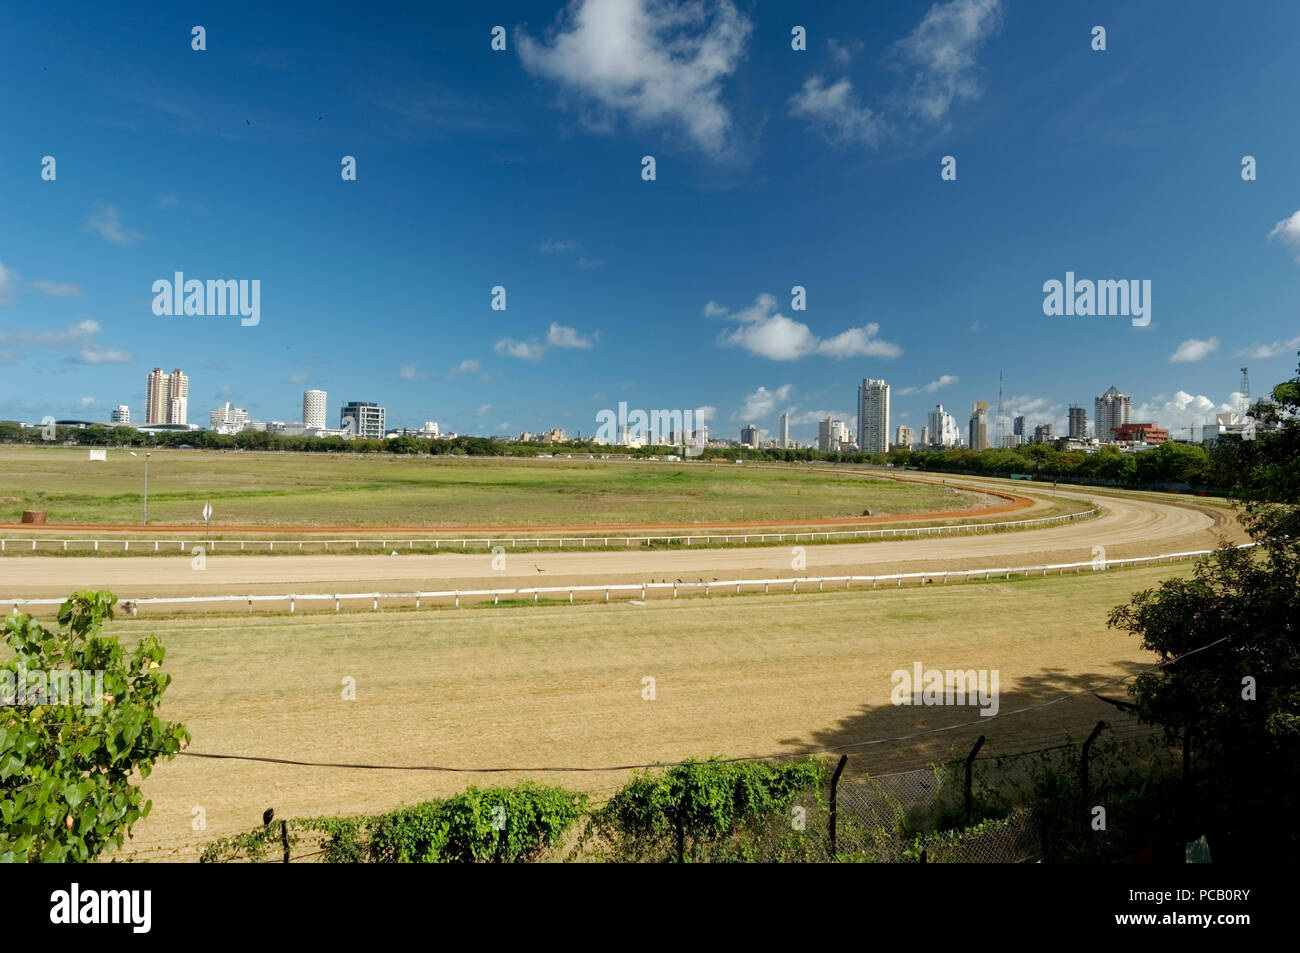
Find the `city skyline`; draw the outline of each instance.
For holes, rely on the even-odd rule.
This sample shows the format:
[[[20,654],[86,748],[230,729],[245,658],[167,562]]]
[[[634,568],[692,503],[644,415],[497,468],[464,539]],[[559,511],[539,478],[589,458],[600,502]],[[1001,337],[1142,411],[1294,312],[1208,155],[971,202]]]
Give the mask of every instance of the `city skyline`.
[[[934,9],[985,13],[956,41],[969,68],[951,75],[926,56],[928,2],[879,10],[798,11],[810,39],[804,53],[789,49],[790,13],[705,4],[714,15],[655,34],[634,18],[618,26],[629,46],[652,52],[723,37],[718,70],[686,105],[649,110],[649,92],[610,96],[589,59],[562,68],[558,49],[583,37],[577,5],[501,5],[509,49],[493,53],[484,19],[469,9],[347,19],[327,3],[315,25],[270,8],[212,16],[210,46],[200,54],[171,23],[123,24],[87,3],[60,25],[18,22],[2,71],[31,94],[9,100],[9,148],[0,159],[12,221],[24,223],[22,241],[0,246],[0,419],[106,419],[122,403],[143,420],[141,381],[154,364],[188,370],[193,419],[229,401],[259,419],[290,419],[304,388],[384,404],[392,427],[436,419],[459,432],[594,431],[597,412],[625,400],[636,406],[711,408],[715,433],[752,423],[770,437],[787,412],[791,439],[810,443],[827,415],[858,431],[852,386],[867,377],[891,382],[891,423],[920,429],[936,399],[955,409],[996,397],[995,368],[1007,368],[1006,412],[1068,432],[1068,407],[1095,399],[1101,381],[1128,381],[1133,420],[1157,422],[1179,437],[1237,406],[1237,367],[1248,362],[1261,383],[1284,379],[1295,365],[1300,213],[1283,163],[1300,148],[1300,129],[1274,121],[1269,103],[1300,93],[1285,37],[1300,27],[1300,10],[1275,10],[1267,31],[1250,12],[1216,26],[1213,5],[1194,3],[1175,21],[1113,2],[1089,10],[1122,40],[1100,54],[1050,11],[985,0],[959,0]],[[1043,283],[1074,275],[1151,281],[1146,327],[1124,318],[1045,315]],[[260,284],[259,321],[250,327],[231,314],[154,313],[155,283],[180,275]],[[1253,57],[1229,70],[1201,70],[1186,53],[1250,40]],[[665,89],[694,70],[652,54],[640,90]],[[127,69],[104,52],[129,43],[139,56]],[[174,157],[163,172],[138,157],[151,152]],[[35,50],[66,48],[66,59],[46,64]],[[658,160],[655,180],[641,178],[645,155]],[[343,157],[356,160],[356,180],[340,178]],[[956,180],[941,179],[944,157],[955,157]],[[45,156],[57,160],[57,178],[41,178]],[[1258,178],[1243,178],[1244,156],[1258,161]],[[99,115],[93,125],[57,117]],[[1223,148],[1203,150],[1209,129]]]
[[[328,435],[348,431],[347,417],[368,419],[360,435],[381,436],[385,433],[426,433],[434,422],[426,412],[418,426],[388,420],[386,406],[374,401],[348,401],[340,407],[338,427],[329,425],[328,392],[318,389],[302,390],[300,419],[290,423],[289,416],[258,419],[228,400],[209,411],[210,429],[227,431],[249,423],[300,426],[301,431],[319,430]],[[842,443],[872,452],[883,452],[899,441],[889,439],[889,383],[884,379],[863,379],[857,389],[856,406],[872,402],[876,431],[885,435],[885,447],[864,446],[863,424],[858,415],[838,417],[833,413],[816,422],[813,437],[791,438],[788,428],[789,410],[780,412],[777,432],[748,423],[741,426],[739,444],[755,446],[814,446],[824,448]],[[1010,445],[1038,441],[1044,433],[1062,432],[1072,440],[1113,442],[1113,428],[1141,424],[1157,428],[1162,422],[1154,418],[1139,420],[1132,412],[1132,396],[1112,385],[1093,399],[1094,411],[1090,417],[1085,407],[1070,403],[1064,428],[1053,421],[1005,411],[1002,418],[1009,431],[1003,438]],[[969,425],[963,430],[940,402],[924,414],[920,424],[900,423],[893,426],[928,438],[915,442],[921,446],[937,447],[960,446],[989,450],[996,442],[988,435],[997,418],[984,399],[973,402]],[[178,368],[166,373],[156,366],[148,376],[143,425],[187,425],[186,412],[189,377]],[[1169,440],[1198,442],[1224,426],[1224,419],[1236,420],[1244,404],[1241,391],[1233,392],[1234,405],[1215,408],[1201,422],[1176,429],[1161,427]],[[130,405],[118,404],[107,410],[108,420],[88,421],[83,417],[56,418],[61,420],[132,425]],[[575,436],[591,437],[599,428],[570,431]],[[841,439],[831,440],[827,427],[834,421]],[[499,435],[490,430],[470,431],[470,435]],[[1033,441],[1029,438],[1028,428],[1034,427]],[[543,425],[540,430],[563,430]]]

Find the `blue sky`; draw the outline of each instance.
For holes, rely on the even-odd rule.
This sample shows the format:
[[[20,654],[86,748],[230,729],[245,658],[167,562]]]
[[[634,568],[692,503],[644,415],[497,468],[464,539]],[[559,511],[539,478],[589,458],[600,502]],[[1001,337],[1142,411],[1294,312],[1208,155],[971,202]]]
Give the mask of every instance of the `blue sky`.
[[[1243,364],[1259,394],[1291,373],[1300,336],[1299,4],[1085,3],[981,0],[884,4],[581,0],[559,3],[315,5],[310,15],[265,4],[24,7],[0,37],[0,418],[106,418],[118,402],[142,417],[145,374],[156,365],[189,373],[191,423],[227,399],[259,419],[298,420],[303,388],[327,389],[332,411],[349,399],[386,405],[391,426],[437,419],[444,430],[497,434],[553,426],[590,434],[602,407],[713,408],[711,434],[736,437],[746,421],[772,432],[789,409],[795,438],[811,439],[826,412],[852,419],[860,379],[881,376],[893,386],[893,422],[919,425],[937,400],[964,422],[973,400],[996,402],[999,370],[1005,371],[1008,410],[1063,428],[1069,403],[1085,404],[1113,384],[1134,396],[1135,416],[1182,428],[1233,402]],[[151,285],[180,271],[194,279],[259,279],[262,316],[254,328],[226,316],[155,316]],[[1042,284],[1069,271],[1082,278],[1151,280],[1151,318],[1044,316]],[[341,157],[356,157],[357,181],[340,179]],[[940,181],[943,156],[956,157],[957,180]],[[495,25],[507,28],[507,51],[490,49]],[[1093,26],[1106,27],[1106,51],[1091,50]],[[642,181],[642,156],[656,157],[656,180]],[[191,49],[192,26],[206,28],[206,51]],[[490,309],[495,285],[506,287],[507,310]],[[1244,155],[1256,157],[1257,180],[1242,181]],[[793,26],[805,26],[807,50],[791,49]],[[806,287],[807,310],[792,310],[793,286]],[[56,159],[56,180],[40,177],[45,155]]]

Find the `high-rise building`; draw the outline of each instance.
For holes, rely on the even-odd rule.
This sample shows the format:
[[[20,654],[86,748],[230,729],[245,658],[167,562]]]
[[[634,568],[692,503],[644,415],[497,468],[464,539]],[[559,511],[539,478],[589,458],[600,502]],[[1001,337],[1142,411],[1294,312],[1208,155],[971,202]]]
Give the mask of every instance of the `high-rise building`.
[[[340,429],[354,433],[358,437],[382,439],[385,433],[385,409],[372,402],[360,402],[354,401],[343,405],[340,414]]]
[[[1114,442],[1115,438],[1112,430],[1130,422],[1131,404],[1131,397],[1120,393],[1113,385],[1102,395],[1094,400],[1094,435],[1100,442]]]
[[[758,439],[758,430],[752,423],[742,428],[741,433],[741,444],[750,447],[757,447]]]
[[[302,421],[307,429],[326,429],[327,401],[327,392],[320,390],[306,390],[303,395]]]
[[[779,446],[784,449],[790,447],[789,430],[789,416],[788,411],[781,414],[780,421],[780,441]]]
[[[862,452],[881,453],[888,451],[889,427],[889,385],[882,379],[864,379],[858,390],[858,447]]]
[[[1038,425],[1035,428],[1034,442],[1041,444],[1047,443],[1052,441],[1052,427],[1050,423]]]
[[[146,424],[187,424],[188,377],[177,368],[168,374],[155,367],[148,376],[146,391]]]
[[[842,421],[829,417],[819,422],[818,449],[824,452],[839,452],[842,444],[847,442],[848,435],[847,428]]]
[[[131,420],[129,407],[126,405],[117,405],[111,415],[111,422],[117,424],[130,424]]]
[[[1024,415],[1014,416],[1013,425],[1013,435],[1017,437],[1024,437],[1026,434],[1026,418]]]
[[[1068,438],[1073,439],[1087,439],[1087,417],[1085,408],[1077,405],[1070,405],[1068,412]]]
[[[923,426],[921,432],[921,437],[919,445],[922,449],[930,446],[930,430],[928,426]]]
[[[913,428],[907,425],[900,424],[897,428],[895,444],[898,448],[910,449],[913,443],[914,433]]]
[[[934,409],[927,414],[929,437],[925,445],[943,448],[950,448],[960,444],[960,432],[954,417],[945,411],[940,403]]]
[[[989,448],[988,435],[988,406],[986,401],[976,401],[973,407],[969,422],[969,444],[972,450],[983,450]]]
[[[233,407],[228,401],[224,406],[210,412],[210,429],[223,434],[236,434],[246,428],[249,420],[248,413],[244,409]]]

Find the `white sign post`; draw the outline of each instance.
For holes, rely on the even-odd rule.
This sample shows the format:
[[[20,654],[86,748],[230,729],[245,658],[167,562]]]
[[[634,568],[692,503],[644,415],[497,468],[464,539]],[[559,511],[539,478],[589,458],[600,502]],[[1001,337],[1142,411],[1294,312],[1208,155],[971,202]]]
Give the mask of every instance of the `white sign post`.
[[[205,524],[205,530],[210,543],[210,520],[212,513],[212,508],[210,502],[206,502],[203,508],[202,514]]]

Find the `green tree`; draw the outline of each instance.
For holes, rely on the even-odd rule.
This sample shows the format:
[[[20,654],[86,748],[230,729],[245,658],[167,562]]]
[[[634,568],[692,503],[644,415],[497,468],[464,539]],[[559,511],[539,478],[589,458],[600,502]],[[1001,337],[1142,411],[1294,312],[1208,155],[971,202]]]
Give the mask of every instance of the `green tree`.
[[[172,759],[191,737],[182,724],[164,722],[155,715],[171,677],[162,671],[164,648],[155,637],[144,638],[129,655],[116,637],[101,633],[104,622],[113,618],[114,596],[108,592],[80,591],[64,602],[58,612],[58,628],[52,631],[28,615],[13,613],[5,619],[5,639],[14,656],[0,666],[0,797],[0,861],[80,862],[93,860],[108,847],[120,847],[134,822],[148,815],[151,806],[131,779],[146,778],[159,758]],[[56,673],[79,673],[78,687],[57,696],[53,689]]]
[[[1216,452],[1231,453],[1233,464],[1216,463],[1219,472],[1229,476],[1240,519],[1256,546],[1248,550],[1224,546],[1196,567],[1191,578],[1168,579],[1156,589],[1141,592],[1111,613],[1110,624],[1141,636],[1143,646],[1164,661],[1186,656],[1173,664],[1138,677],[1133,688],[1139,720],[1163,727],[1170,740],[1179,740],[1194,756],[1198,777],[1192,818],[1238,856],[1296,854],[1300,831],[1292,821],[1300,778],[1300,547],[1300,420],[1292,415],[1279,430]],[[1300,412],[1300,369],[1296,379],[1275,388],[1274,399],[1285,412]]]

